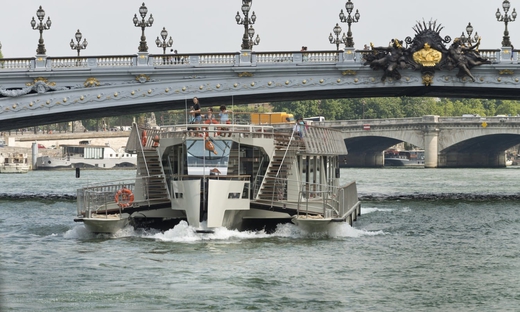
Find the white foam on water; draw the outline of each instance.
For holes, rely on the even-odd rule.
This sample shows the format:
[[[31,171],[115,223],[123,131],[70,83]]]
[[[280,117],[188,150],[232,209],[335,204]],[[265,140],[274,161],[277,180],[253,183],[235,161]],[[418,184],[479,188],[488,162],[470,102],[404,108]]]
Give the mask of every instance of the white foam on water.
[[[224,228],[214,228],[213,232],[207,233],[196,232],[200,229],[188,225],[187,221],[182,221],[172,229],[162,232],[155,230],[136,230],[131,226],[126,227],[113,234],[95,234],[90,232],[82,225],[78,225],[64,233],[63,237],[69,239],[115,238],[133,237],[137,237],[153,239],[170,242],[188,243],[195,242],[215,240],[219,240],[223,241],[230,240],[257,239],[277,237],[298,239],[305,238],[343,238],[348,237],[355,238],[365,236],[372,236],[385,234],[381,231],[374,232],[357,229],[352,227],[347,223],[332,223],[328,225],[326,231],[322,232],[308,232],[291,223],[279,224],[276,229],[272,234],[268,234],[264,231],[245,231],[231,230]]]
[[[187,221],[182,221],[173,228],[163,233],[156,233],[152,235],[147,235],[143,236],[164,241],[181,242],[193,242],[211,240],[222,240],[241,239],[245,239],[269,237],[269,235],[262,231],[257,232],[251,231],[245,231],[231,230],[224,228],[214,228],[212,233],[203,233],[197,232],[198,229],[188,225]],[[201,229],[205,228],[203,223]]]
[[[84,225],[77,225],[63,234],[63,237],[69,239],[86,239],[95,237],[95,234],[86,229]]]
[[[328,236],[334,238],[344,238],[348,237],[353,238],[357,238],[365,236],[369,236],[384,235],[384,231],[369,231],[355,228],[351,226],[347,223],[331,223],[328,228]]]
[[[365,214],[377,212],[390,212],[394,210],[395,209],[383,208],[368,208],[362,207],[361,209],[361,213],[362,215]]]

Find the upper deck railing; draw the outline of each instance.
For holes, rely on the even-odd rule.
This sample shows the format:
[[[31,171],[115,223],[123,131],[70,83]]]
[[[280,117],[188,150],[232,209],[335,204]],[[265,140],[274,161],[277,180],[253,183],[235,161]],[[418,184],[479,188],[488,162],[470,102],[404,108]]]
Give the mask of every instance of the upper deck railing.
[[[150,54],[128,55],[99,56],[65,57],[50,57],[40,56],[28,58],[5,58],[0,60],[0,72],[25,71],[46,71],[77,70],[138,67],[169,68],[221,66],[255,66],[286,66],[347,63],[352,64],[363,64],[363,54],[371,53],[371,50],[349,50],[347,51],[319,51],[293,52],[289,51],[271,52],[242,52],[191,54]],[[518,63],[518,54],[519,50],[505,51],[498,49],[480,49],[480,54],[495,63],[505,62],[510,63]]]

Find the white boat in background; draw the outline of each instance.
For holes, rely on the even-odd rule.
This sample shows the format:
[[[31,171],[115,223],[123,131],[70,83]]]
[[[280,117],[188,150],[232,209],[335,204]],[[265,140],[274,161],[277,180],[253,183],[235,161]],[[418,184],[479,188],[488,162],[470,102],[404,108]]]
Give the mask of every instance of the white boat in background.
[[[2,152],[0,155],[0,173],[27,173],[30,169],[28,158],[28,154],[24,153],[6,152],[6,153]]]
[[[107,145],[76,144],[78,145],[60,145],[61,155],[56,157],[44,155],[36,158],[36,169],[41,170],[48,170],[71,169],[77,168],[92,169],[136,169],[137,155],[126,152],[122,147],[116,150]]]
[[[135,227],[167,230],[184,220],[198,232],[211,232],[218,228],[274,231],[278,224],[291,222],[308,231],[326,231],[332,222],[347,222],[351,224],[361,214],[355,181],[340,185],[339,155],[348,154],[340,132],[332,129],[310,126],[306,128],[303,138],[293,135],[291,125],[277,125],[191,124],[165,127],[158,129],[144,129],[133,126],[125,151],[137,154],[137,170],[135,180],[110,182],[86,187],[77,191],[78,209],[75,221],[84,222],[87,229],[97,233],[112,233],[126,224],[125,219]]]
[[[393,149],[389,149],[384,151],[384,166],[407,166],[420,167],[424,167],[425,161],[425,154],[424,150],[401,150],[401,151]]]

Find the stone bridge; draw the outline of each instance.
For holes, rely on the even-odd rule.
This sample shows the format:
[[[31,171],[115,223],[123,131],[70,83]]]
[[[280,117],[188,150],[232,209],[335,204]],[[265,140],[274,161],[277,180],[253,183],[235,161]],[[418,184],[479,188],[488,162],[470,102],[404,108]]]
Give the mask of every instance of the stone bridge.
[[[203,105],[258,103],[273,101],[336,98],[412,96],[459,97],[473,97],[507,99],[520,99],[520,65],[516,57],[516,51],[508,47],[494,50],[480,50],[480,54],[492,62],[470,69],[476,81],[458,77],[457,70],[440,70],[429,76],[426,84],[424,73],[409,68],[400,70],[401,79],[397,80],[391,78],[381,81],[382,71],[374,70],[363,64],[364,54],[372,52],[347,48],[343,51],[269,52],[244,51],[233,53],[169,55],[156,55],[140,52],[136,55],[77,57],[58,58],[41,55],[25,59],[1,59],[0,64],[0,131],[53,123],[145,112],[187,108],[191,105],[190,98],[199,97]]]
[[[431,168],[440,167],[505,167],[505,151],[511,147],[520,144],[520,117],[451,117],[425,116],[416,118],[392,119],[385,119],[321,122],[320,125],[334,127],[343,131],[349,154],[342,159],[348,167],[380,167],[384,165],[384,156],[383,151],[398,143],[403,142],[410,143],[425,150],[425,167]]]

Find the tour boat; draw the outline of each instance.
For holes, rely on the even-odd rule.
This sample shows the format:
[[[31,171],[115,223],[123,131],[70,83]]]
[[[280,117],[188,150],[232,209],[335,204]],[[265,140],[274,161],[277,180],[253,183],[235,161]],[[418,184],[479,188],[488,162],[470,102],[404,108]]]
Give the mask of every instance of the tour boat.
[[[0,173],[26,173],[30,170],[30,166],[28,161],[28,157],[27,153],[9,153],[11,152],[4,153],[3,151],[0,155]]]
[[[37,157],[36,164],[36,169],[41,170],[49,170],[72,169],[78,168],[91,169],[136,169],[137,156],[126,152],[121,148],[117,150],[107,145],[99,145],[81,144],[71,145],[65,144],[60,146],[61,155],[55,157],[46,155]],[[88,143],[83,141],[79,143]]]
[[[306,127],[302,137],[293,133],[291,125],[191,124],[145,129],[134,124],[126,148],[126,152],[137,154],[136,178],[129,181],[117,181],[88,186],[78,190],[78,209],[75,221],[84,223],[86,228],[96,233],[113,233],[128,223],[137,228],[152,228],[168,230],[180,222],[187,222],[196,232],[211,232],[218,228],[274,231],[278,224],[291,222],[308,231],[325,231],[333,222],[347,222],[351,225],[361,213],[355,181],[340,185],[339,156],[348,154],[341,132],[332,129],[312,126]]]

